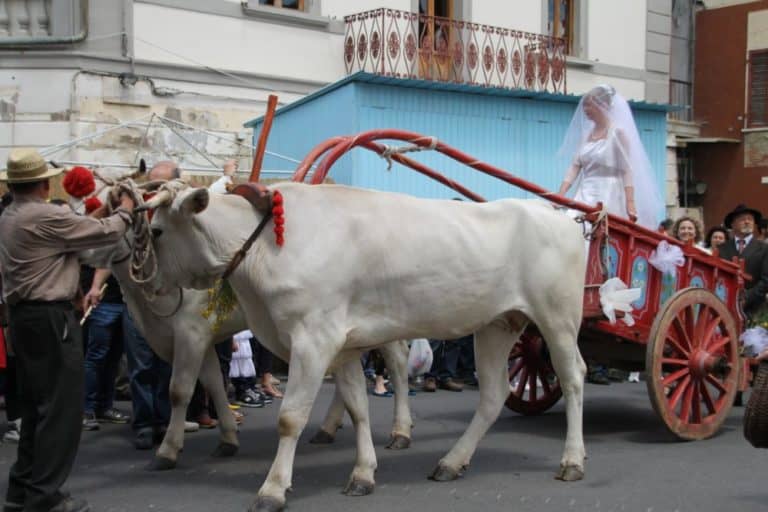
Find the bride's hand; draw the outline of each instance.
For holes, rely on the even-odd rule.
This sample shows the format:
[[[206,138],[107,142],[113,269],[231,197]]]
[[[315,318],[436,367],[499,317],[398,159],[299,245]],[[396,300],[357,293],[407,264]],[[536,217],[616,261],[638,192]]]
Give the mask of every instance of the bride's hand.
[[[634,201],[628,201],[627,204],[627,213],[630,220],[635,221],[637,220],[637,213]]]

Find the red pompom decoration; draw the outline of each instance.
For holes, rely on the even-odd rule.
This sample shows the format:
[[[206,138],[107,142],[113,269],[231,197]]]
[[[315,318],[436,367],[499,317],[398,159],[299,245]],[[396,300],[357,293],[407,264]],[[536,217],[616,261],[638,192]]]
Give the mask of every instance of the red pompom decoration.
[[[95,189],[95,181],[92,173],[89,169],[79,166],[75,166],[64,176],[62,184],[65,190],[69,195],[78,198],[84,197],[92,193]]]
[[[86,199],[84,203],[86,214],[89,214],[96,210],[102,206],[102,202],[96,196]]]
[[[278,190],[273,191],[272,203],[273,207],[272,210],[273,218],[275,226],[274,231],[276,235],[276,244],[279,246],[283,246],[284,242],[284,237],[283,235],[285,230],[284,225],[284,215],[283,198],[281,194]]]

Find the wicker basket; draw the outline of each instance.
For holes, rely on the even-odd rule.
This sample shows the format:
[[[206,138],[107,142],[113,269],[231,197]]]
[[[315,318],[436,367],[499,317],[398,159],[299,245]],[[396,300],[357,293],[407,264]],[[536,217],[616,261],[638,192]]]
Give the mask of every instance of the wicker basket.
[[[755,448],[768,448],[768,361],[762,361],[759,365],[753,384],[753,388],[745,410],[743,424],[745,437]]]

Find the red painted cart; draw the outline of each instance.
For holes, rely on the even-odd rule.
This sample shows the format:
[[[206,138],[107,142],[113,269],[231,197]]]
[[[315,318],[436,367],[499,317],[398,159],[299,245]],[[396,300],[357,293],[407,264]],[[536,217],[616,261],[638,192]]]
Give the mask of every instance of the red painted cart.
[[[311,183],[322,183],[335,161],[352,148],[360,146],[407,166],[440,182],[475,201],[485,201],[480,196],[422,164],[407,157],[404,153],[426,149],[438,151],[470,167],[569,208],[583,212],[584,219],[592,223],[587,265],[583,320],[579,341],[580,350],[586,359],[629,371],[644,371],[652,405],[668,429],[682,439],[702,439],[714,435],[728,414],[737,391],[747,386],[748,365],[740,356],[739,336],[742,330],[743,318],[739,305],[744,283],[743,269],[739,266],[613,215],[600,215],[600,209],[559,196],[425,136],[398,130],[376,130],[352,136],[332,138],[317,146],[296,169],[293,181],[304,181],[317,160]],[[523,414],[539,414],[552,407],[561,397],[561,391],[540,336],[534,326],[523,335],[509,356],[511,393],[506,403],[510,409]],[[630,327],[621,321],[611,324],[604,315],[600,305],[599,286],[612,277],[618,277],[630,287],[641,288],[642,296],[633,304],[635,324]],[[649,258],[662,240],[681,246],[686,261],[673,277],[662,274],[649,263]],[[393,148],[376,142],[383,139],[405,141],[409,145]]]

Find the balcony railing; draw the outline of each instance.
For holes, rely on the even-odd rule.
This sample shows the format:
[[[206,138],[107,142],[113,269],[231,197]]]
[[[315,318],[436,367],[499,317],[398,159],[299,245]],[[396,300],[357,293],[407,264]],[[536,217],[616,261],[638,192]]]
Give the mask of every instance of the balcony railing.
[[[346,26],[344,56],[347,74],[363,71],[390,77],[417,79],[492,87],[566,93],[566,66],[565,55],[566,43],[564,39],[475,23],[396,10],[381,8],[344,17]]]
[[[693,99],[692,94],[692,84],[685,82],[674,80],[669,80],[670,90],[670,95],[669,104],[680,108],[669,112],[669,118],[675,120],[689,122],[693,121],[692,103]]]
[[[87,34],[87,12],[88,0],[32,0],[0,0],[0,46],[17,46],[58,44],[75,42],[83,40]]]

